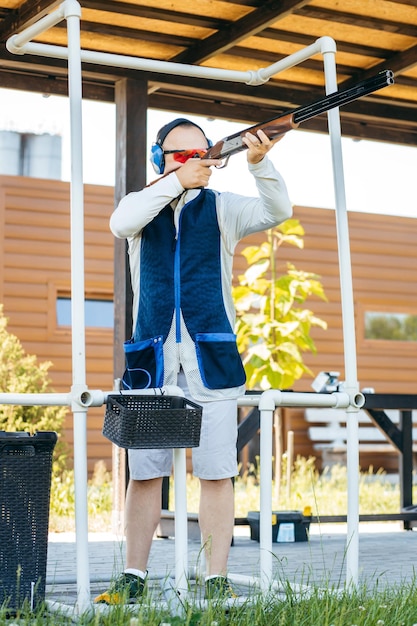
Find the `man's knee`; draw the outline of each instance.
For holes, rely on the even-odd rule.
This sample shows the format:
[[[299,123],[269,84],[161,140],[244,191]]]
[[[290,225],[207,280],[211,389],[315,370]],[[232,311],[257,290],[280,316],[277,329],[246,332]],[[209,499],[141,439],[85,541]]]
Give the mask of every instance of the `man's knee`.
[[[231,478],[208,479],[204,479],[200,478],[201,491],[208,490],[223,490],[227,489],[228,490],[233,488],[233,482]]]
[[[149,505],[151,501],[156,500],[160,503],[161,499],[162,483],[162,478],[153,478],[155,479],[144,480],[130,479],[128,484],[127,495],[129,499],[139,500],[145,502]]]

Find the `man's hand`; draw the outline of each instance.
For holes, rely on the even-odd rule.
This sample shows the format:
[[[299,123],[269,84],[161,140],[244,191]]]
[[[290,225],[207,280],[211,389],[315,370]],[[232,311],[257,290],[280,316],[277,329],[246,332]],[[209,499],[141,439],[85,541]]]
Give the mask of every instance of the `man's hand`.
[[[270,140],[264,132],[260,128],[255,135],[249,132],[244,136],[242,137],[242,141],[248,148],[247,159],[250,164],[255,164],[261,161],[264,157],[272,148],[274,144],[281,140],[284,135],[280,136],[273,140]]]
[[[208,186],[210,176],[212,172],[210,168],[213,166],[218,166],[222,164],[222,161],[218,159],[204,159],[192,158],[175,170],[175,172],[180,182],[184,189],[190,189],[206,187]]]

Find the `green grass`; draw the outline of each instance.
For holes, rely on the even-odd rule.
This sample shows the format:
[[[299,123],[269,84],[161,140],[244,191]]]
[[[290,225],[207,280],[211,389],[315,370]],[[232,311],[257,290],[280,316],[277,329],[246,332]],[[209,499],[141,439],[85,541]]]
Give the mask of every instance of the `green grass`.
[[[315,466],[315,458],[298,457],[294,464],[289,487],[286,480],[285,455],[283,461],[282,479],[278,495],[275,484],[272,490],[272,506],[274,510],[302,510],[306,507],[310,507],[313,515],[345,515],[347,510],[347,473],[346,466],[336,465],[319,473]],[[360,514],[397,513],[400,509],[400,491],[398,482],[393,484],[382,470],[375,472],[370,467],[367,472],[360,472],[359,497]],[[251,466],[244,474],[235,480],[235,497],[236,517],[245,517],[249,511],[259,510],[259,474],[257,466]],[[198,508],[199,489],[197,480],[189,476],[187,482],[187,500],[189,512],[196,512]]]
[[[88,505],[89,527],[90,532],[105,532],[111,530],[112,504],[112,486],[110,473],[106,471],[104,463],[98,463],[95,468],[94,474],[88,482],[87,490],[88,498]],[[75,530],[75,499],[74,476],[73,470],[66,470],[60,475],[53,475],[51,485],[49,528],[50,532],[70,532]]]
[[[282,479],[279,490],[273,485],[273,499],[272,504],[274,510],[302,510],[306,507],[310,507],[313,515],[346,515],[347,499],[347,471],[345,466],[336,465],[319,473],[315,466],[315,459],[299,457],[295,461],[291,475],[290,487],[286,481],[286,459],[283,457]],[[382,470],[375,472],[370,468],[360,473],[359,496],[360,514],[397,513],[400,509],[400,492],[398,482],[392,483]],[[112,487],[110,474],[106,470],[103,464],[98,464],[93,476],[88,485],[88,505],[90,532],[104,532],[111,530]],[[73,531],[75,510],[73,472],[67,470],[62,476],[52,478],[51,494],[50,530],[54,532]],[[235,480],[235,499],[236,517],[245,517],[249,511],[259,510],[259,491],[258,467],[254,465]],[[189,512],[198,512],[199,484],[197,478],[187,475],[187,507]],[[170,509],[174,508],[174,487],[172,481],[170,492]],[[417,489],[415,485],[413,502],[417,500]]]
[[[225,611],[220,605],[202,610],[192,603],[185,605],[181,617],[174,617],[169,611],[144,604],[135,608],[111,607],[105,612],[80,616],[75,622],[83,626],[160,626],[164,624],[194,626],[417,626],[417,580],[408,581],[404,584],[381,588],[377,581],[368,580],[368,587],[340,591],[331,585],[311,583],[306,576],[309,593],[303,596],[297,593],[288,580],[280,580],[284,592],[253,596],[242,606]],[[314,515],[346,514],[347,473],[345,466],[335,466],[320,473],[316,470],[314,459],[298,458],[294,464],[290,485],[286,483],[285,456],[282,471],[283,478],[279,491],[273,486],[273,508],[277,510],[303,509],[310,506]],[[375,472],[371,469],[360,474],[360,513],[394,513],[399,511],[400,503],[399,484],[391,482],[383,472]],[[88,486],[90,532],[111,530],[111,477],[100,464]],[[51,531],[73,530],[74,508],[73,472],[67,472],[60,478],[54,478],[52,484],[50,526]],[[250,510],[259,510],[259,484],[257,466],[251,466],[235,483],[236,517],[245,517]],[[5,612],[0,609],[0,626],[31,626],[74,623],[66,617],[40,609],[33,615],[25,611],[7,620]],[[187,480],[188,511],[195,513],[198,509],[199,488],[197,480],[189,476]],[[174,497],[173,486],[169,497]]]
[[[111,607],[104,613],[86,614],[78,618],[77,623],[84,626],[160,626],[164,625],[209,626],[399,626],[417,626],[417,584],[415,580],[407,584],[382,590],[356,589],[350,592],[345,591],[337,592],[330,588],[325,590],[312,586],[304,598],[287,586],[279,597],[272,593],[250,598],[241,606],[226,611],[221,605],[215,605],[202,609],[195,605],[185,604],[181,616],[172,616],[169,611],[158,609],[146,603],[136,607]],[[22,612],[15,617],[7,619],[4,613],[0,609],[0,624],[10,626],[28,626],[70,624],[71,620],[56,613],[52,613],[39,609],[36,615]]]

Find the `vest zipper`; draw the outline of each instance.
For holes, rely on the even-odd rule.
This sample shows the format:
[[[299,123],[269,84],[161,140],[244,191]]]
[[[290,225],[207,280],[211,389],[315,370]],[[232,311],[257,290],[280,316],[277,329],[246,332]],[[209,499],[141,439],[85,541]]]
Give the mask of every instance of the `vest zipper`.
[[[178,223],[178,229],[175,248],[174,265],[174,291],[175,313],[176,342],[179,343],[181,342],[180,313],[181,307],[181,294],[180,290],[181,286],[180,261],[180,248],[181,228],[181,224],[183,207],[180,213]]]

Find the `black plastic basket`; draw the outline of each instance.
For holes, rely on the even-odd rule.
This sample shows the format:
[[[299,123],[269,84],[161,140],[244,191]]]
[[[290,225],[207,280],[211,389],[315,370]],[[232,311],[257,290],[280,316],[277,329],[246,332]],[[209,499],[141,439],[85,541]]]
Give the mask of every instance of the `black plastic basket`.
[[[202,414],[202,407],[183,397],[160,395],[161,396],[122,394],[108,396],[103,428],[103,435],[121,448],[144,448],[155,449],[162,448],[190,448],[199,446]]]
[[[39,432],[32,436],[25,432],[12,433],[0,431],[0,509],[1,513],[0,534],[0,604],[11,610],[19,609],[24,605],[33,608],[44,600],[47,560],[50,490],[53,452],[58,436],[55,432]]]

